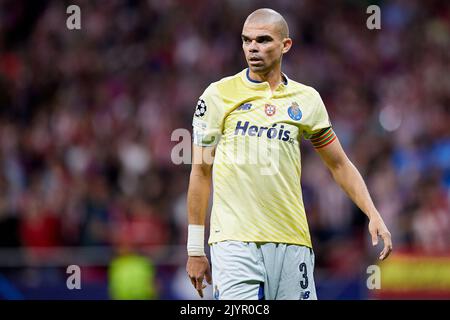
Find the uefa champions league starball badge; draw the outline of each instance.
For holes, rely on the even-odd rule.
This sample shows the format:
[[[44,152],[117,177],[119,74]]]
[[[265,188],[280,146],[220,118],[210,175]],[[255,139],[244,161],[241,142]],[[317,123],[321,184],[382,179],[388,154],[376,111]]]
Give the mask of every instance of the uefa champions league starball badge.
[[[205,101],[201,99],[199,99],[197,105],[196,111],[195,112],[195,116],[198,117],[203,117],[205,115],[207,108]]]

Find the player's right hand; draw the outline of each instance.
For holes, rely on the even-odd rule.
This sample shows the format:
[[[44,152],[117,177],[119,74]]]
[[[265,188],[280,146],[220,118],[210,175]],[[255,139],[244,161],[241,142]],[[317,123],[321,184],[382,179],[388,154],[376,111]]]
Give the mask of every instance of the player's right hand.
[[[201,298],[203,298],[203,289],[207,286],[203,282],[204,277],[208,284],[212,284],[212,278],[210,266],[208,259],[204,256],[189,256],[187,261],[186,270],[191,282]]]

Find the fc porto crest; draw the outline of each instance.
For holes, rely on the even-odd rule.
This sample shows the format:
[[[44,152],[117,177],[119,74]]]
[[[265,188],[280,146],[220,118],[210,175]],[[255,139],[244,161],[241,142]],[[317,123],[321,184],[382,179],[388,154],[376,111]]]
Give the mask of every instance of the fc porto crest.
[[[273,116],[276,112],[276,106],[270,104],[266,104],[265,107],[265,112],[267,116]]]
[[[302,117],[302,113],[300,109],[298,104],[295,102],[294,101],[288,109],[288,114],[292,120],[299,121]]]

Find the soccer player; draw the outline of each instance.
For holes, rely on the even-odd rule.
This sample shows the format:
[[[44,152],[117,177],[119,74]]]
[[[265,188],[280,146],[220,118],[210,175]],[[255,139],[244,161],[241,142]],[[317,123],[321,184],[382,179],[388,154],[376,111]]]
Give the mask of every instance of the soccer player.
[[[214,299],[317,299],[313,275],[314,257],[302,196],[300,182],[301,169],[300,144],[302,137],[309,139],[335,180],[369,219],[368,228],[375,246],[381,236],[385,245],[378,258],[385,259],[392,250],[391,235],[372,201],[361,175],[345,154],[331,125],[327,112],[319,94],[315,89],[294,81],[281,72],[282,57],[292,46],[287,23],[279,13],[270,9],[258,9],[249,15],[244,24],[242,34],[242,44],[248,67],[237,74],[211,84],[200,97],[193,118],[193,160],[187,199],[188,210],[187,273],[198,294],[203,298],[204,278],[211,285],[213,280]],[[212,273],[204,249],[204,227],[212,181],[214,189],[209,241],[211,247]]]

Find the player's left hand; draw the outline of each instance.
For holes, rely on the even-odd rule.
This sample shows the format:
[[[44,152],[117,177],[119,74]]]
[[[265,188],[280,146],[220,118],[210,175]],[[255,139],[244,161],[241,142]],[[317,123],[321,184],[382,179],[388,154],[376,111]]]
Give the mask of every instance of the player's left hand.
[[[378,243],[378,235],[383,239],[384,247],[379,256],[379,259],[382,260],[386,259],[392,251],[392,245],[391,234],[387,228],[383,220],[380,216],[370,218],[369,227],[369,231],[372,238],[372,243],[375,247]]]

